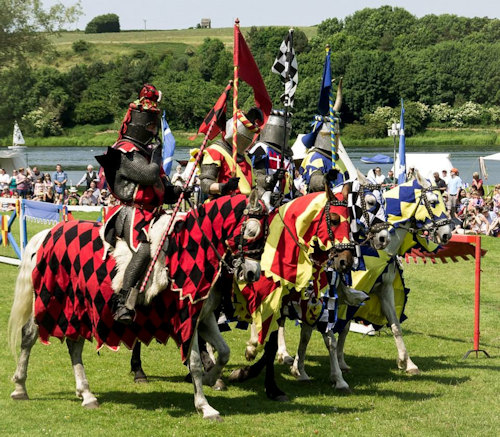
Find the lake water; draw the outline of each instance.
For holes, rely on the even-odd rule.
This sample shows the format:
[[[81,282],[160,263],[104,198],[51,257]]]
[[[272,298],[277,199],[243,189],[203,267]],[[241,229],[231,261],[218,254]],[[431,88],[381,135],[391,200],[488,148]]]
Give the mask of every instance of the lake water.
[[[105,152],[106,148],[102,147],[28,147],[27,152],[27,158],[30,166],[38,166],[41,171],[54,173],[56,164],[60,163],[67,173],[71,183],[76,184],[86,170],[86,165],[91,164],[97,168],[98,164],[94,157]],[[453,165],[459,169],[461,178],[466,182],[470,183],[473,171],[479,171],[478,157],[498,152],[500,148],[492,146],[481,148],[473,148],[469,149],[465,146],[431,147],[408,148],[407,152],[432,153],[450,153]],[[359,160],[363,156],[371,156],[380,153],[392,156],[393,152],[391,148],[360,148],[352,147],[346,149],[354,165],[358,167],[365,174],[373,165],[364,164]],[[500,162],[488,161],[486,163],[489,176],[487,184],[500,184]],[[189,158],[189,148],[177,148],[174,157],[176,159],[185,160]],[[392,165],[380,165],[385,175]],[[433,159],[431,154],[428,159]]]

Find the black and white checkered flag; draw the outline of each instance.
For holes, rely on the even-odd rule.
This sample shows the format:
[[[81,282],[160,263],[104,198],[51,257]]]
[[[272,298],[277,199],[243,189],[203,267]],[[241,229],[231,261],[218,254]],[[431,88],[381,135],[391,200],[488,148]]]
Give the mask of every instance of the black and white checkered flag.
[[[281,97],[285,106],[289,107],[293,107],[294,97],[298,82],[298,68],[297,61],[293,47],[293,29],[290,29],[288,34],[280,47],[280,51],[272,67],[272,72],[280,75],[282,81],[285,85],[285,92]]]

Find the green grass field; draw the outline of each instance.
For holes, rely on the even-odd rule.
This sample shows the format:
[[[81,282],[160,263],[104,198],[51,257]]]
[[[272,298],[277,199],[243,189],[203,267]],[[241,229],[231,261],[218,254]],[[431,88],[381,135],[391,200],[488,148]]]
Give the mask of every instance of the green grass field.
[[[347,340],[347,360],[353,369],[345,378],[355,392],[348,397],[335,394],[328,381],[329,365],[322,339],[316,332],[313,336],[307,360],[308,374],[314,378],[311,383],[298,383],[289,375],[285,366],[277,365],[277,382],[291,397],[290,403],[277,403],[267,400],[263,390],[263,377],[243,385],[231,385],[228,392],[216,392],[206,388],[207,399],[224,415],[224,423],[208,423],[194,412],[192,385],[182,382],[186,372],[175,344],[153,344],[143,352],[143,367],[151,377],[148,385],[135,385],[129,372],[130,353],[125,349],[115,352],[104,349],[98,354],[94,344],[87,344],[83,354],[89,381],[102,406],[97,410],[84,411],[74,393],[74,380],[66,346],[55,340],[51,346],[36,344],[33,350],[27,385],[31,400],[15,402],[8,397],[14,386],[10,380],[16,366],[6,344],[6,327],[18,268],[0,264],[0,385],[0,435],[96,435],[249,436],[314,435],[447,436],[472,436],[497,435],[500,427],[499,380],[500,358],[498,266],[500,262],[500,239],[484,238],[483,245],[489,252],[483,260],[481,307],[481,346],[490,353],[491,358],[470,356],[466,361],[461,358],[473,346],[474,263],[470,261],[437,265],[411,264],[404,269],[407,285],[412,289],[406,311],[409,318],[402,326],[410,355],[423,374],[411,377],[397,370],[395,345],[387,328],[378,336],[368,338],[352,333]],[[243,354],[247,332],[235,330],[225,334],[232,351],[228,371],[245,364]],[[299,329],[288,323],[289,352],[293,353],[297,345]]]

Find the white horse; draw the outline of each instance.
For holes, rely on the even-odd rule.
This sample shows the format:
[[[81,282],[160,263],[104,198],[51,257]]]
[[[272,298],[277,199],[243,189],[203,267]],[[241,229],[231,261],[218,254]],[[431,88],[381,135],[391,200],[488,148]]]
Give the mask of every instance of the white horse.
[[[385,320],[392,330],[398,352],[397,367],[411,374],[419,373],[418,367],[411,360],[404,344],[400,322],[396,309],[394,283],[400,273],[401,269],[397,258],[419,242],[425,246],[429,237],[435,244],[446,244],[451,237],[451,230],[445,213],[446,209],[439,190],[417,173],[416,179],[394,188],[384,194],[389,223],[393,226],[389,245],[383,250],[379,250],[374,258],[379,258],[377,263],[369,262],[366,256],[367,270],[353,272],[353,288],[367,293],[372,297],[368,303],[378,305]],[[342,376],[342,371],[347,371],[351,368],[345,362],[344,353],[345,339],[349,331],[350,320],[341,327],[337,344],[334,335],[335,328],[322,335],[329,353],[331,366],[330,378],[337,390],[349,392],[350,388]],[[312,327],[302,324],[300,341],[297,354],[290,371],[300,380],[309,380],[304,364],[306,350],[312,331]],[[363,317],[364,306],[360,306],[354,317]],[[342,298],[342,287],[338,292]]]
[[[90,390],[82,360],[82,351],[85,339],[97,338],[98,345],[118,346],[122,341],[131,348],[138,339],[147,343],[153,338],[164,342],[172,335],[180,345],[183,357],[188,363],[193,378],[195,407],[205,418],[220,420],[220,413],[209,404],[203,392],[203,383],[213,385],[220,375],[229,358],[229,349],[219,331],[213,312],[218,304],[216,294],[209,292],[223,265],[242,280],[256,280],[260,275],[260,263],[247,257],[248,254],[258,254],[263,247],[267,217],[266,209],[254,193],[249,200],[245,195],[225,196],[191,211],[176,227],[175,231],[162,248],[142,304],[136,307],[136,319],[132,325],[125,326],[113,321],[110,304],[114,290],[119,289],[124,272],[117,259],[130,257],[130,253],[117,246],[112,255],[106,256],[98,223],[71,221],[42,232],[32,238],[26,248],[20,268],[9,323],[9,341],[14,355],[21,336],[21,351],[13,378],[15,389],[10,396],[15,400],[28,399],[26,384],[28,362],[31,350],[38,336],[45,342],[52,335],[66,340],[72,363],[76,382],[76,394],[83,399],[82,406],[89,408],[98,408],[98,400]],[[217,360],[213,368],[204,375],[198,344],[200,335],[218,351]],[[156,252],[167,225],[168,216],[163,216],[151,227],[152,254]],[[229,264],[231,258],[236,261],[234,270]],[[181,330],[176,317],[180,318],[183,325]]]

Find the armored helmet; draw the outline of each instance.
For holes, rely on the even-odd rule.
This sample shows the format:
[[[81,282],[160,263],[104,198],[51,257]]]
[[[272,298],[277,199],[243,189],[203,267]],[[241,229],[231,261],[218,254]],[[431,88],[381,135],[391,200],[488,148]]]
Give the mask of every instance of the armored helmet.
[[[253,106],[246,114],[242,111],[238,109],[237,116],[237,148],[239,153],[242,153],[252,144],[254,136],[260,132],[260,127],[264,120],[262,112],[259,108]],[[229,119],[226,124],[226,133],[224,138],[227,143],[232,144],[233,132],[233,119]]]
[[[159,116],[160,110],[157,103],[161,100],[161,91],[157,90],[152,84],[145,84],[141,89],[139,93],[139,99],[131,103],[123,121],[120,131],[119,139],[124,138],[129,140],[140,146],[145,147],[158,136],[160,121]]]
[[[271,113],[260,135],[259,140],[263,142],[269,143],[281,149],[283,142],[285,142],[285,150],[289,150],[289,138],[291,130],[291,121],[292,113],[286,113],[286,127],[285,124],[285,111],[281,110],[272,109]]]

